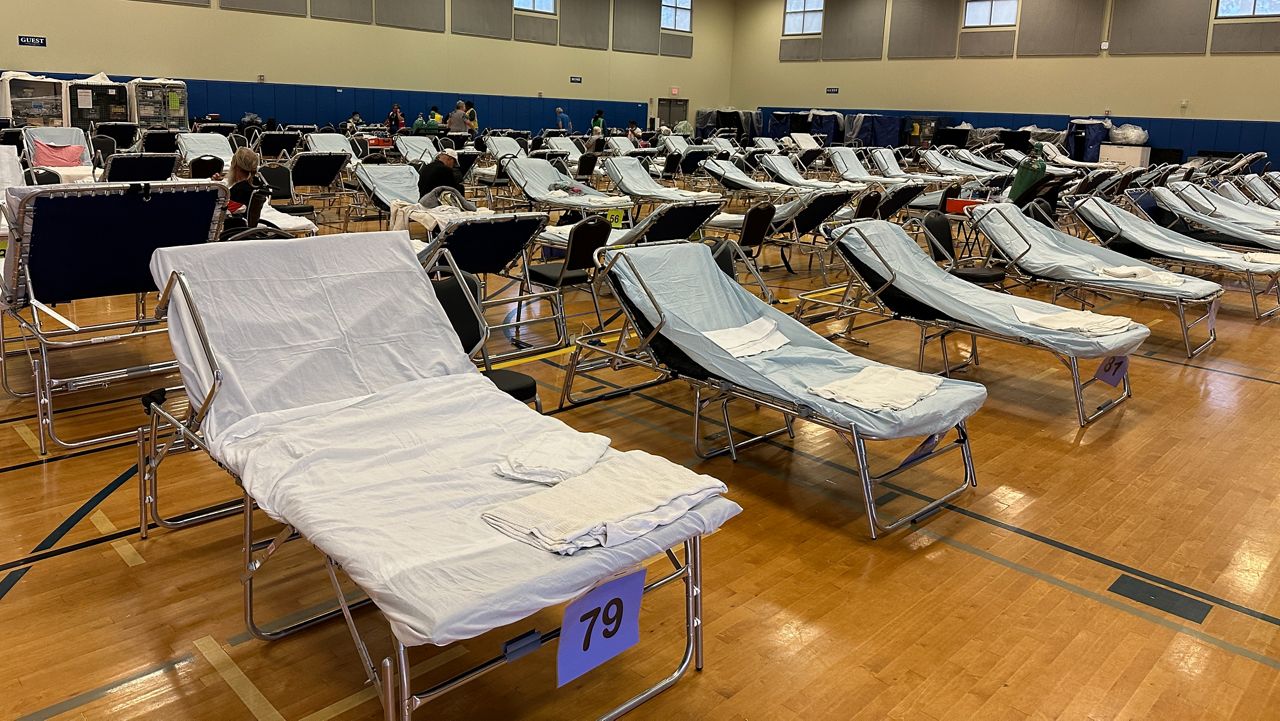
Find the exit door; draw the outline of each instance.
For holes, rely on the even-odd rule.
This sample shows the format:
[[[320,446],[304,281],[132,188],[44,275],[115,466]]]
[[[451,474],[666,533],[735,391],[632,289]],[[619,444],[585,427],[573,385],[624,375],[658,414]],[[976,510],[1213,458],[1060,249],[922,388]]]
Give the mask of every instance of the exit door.
[[[659,126],[664,125],[668,127],[674,127],[678,122],[689,119],[688,100],[682,99],[669,99],[663,98],[658,100],[658,116]]]

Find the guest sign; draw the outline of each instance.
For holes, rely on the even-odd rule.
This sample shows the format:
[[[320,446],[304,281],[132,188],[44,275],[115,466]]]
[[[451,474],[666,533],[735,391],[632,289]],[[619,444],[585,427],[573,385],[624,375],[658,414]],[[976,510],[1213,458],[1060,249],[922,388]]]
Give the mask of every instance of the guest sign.
[[[562,622],[557,655],[558,686],[563,686],[615,657],[639,641],[639,615],[645,584],[645,570],[641,570],[603,583],[573,602],[566,608]]]
[[[1095,374],[1094,378],[1117,388],[1122,382],[1128,372],[1130,360],[1128,356],[1110,356],[1101,363]]]

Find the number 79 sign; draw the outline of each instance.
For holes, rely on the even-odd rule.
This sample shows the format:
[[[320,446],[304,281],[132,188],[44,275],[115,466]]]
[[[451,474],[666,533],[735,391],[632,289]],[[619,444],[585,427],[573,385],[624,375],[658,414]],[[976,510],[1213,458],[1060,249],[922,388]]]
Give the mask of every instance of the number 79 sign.
[[[616,656],[639,641],[639,613],[645,585],[645,570],[640,570],[601,584],[573,602],[565,609],[557,653],[557,670],[558,686],[563,686]]]

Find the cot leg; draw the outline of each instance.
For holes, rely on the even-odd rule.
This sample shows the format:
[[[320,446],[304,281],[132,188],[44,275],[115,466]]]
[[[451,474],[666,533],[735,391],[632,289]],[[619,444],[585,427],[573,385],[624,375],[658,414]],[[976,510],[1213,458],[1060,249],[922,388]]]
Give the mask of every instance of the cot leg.
[[[1117,407],[1132,396],[1130,375],[1127,371],[1122,379],[1122,389],[1120,394],[1103,403],[1091,414],[1087,412],[1085,407],[1084,392],[1085,388],[1099,381],[1096,377],[1085,381],[1081,381],[1078,359],[1074,357],[1069,357],[1064,360],[1071,373],[1078,420],[1081,428],[1085,427]]]
[[[399,721],[397,711],[399,699],[396,695],[396,686],[392,659],[386,656],[381,663],[381,694],[384,711],[384,721]]]
[[[411,690],[410,679],[410,668],[408,658],[407,649],[404,644],[396,640],[395,647],[398,685],[400,689],[398,699],[398,704],[401,721],[410,721],[413,713],[421,702],[416,698]]]
[[[48,387],[47,364],[43,366],[46,372],[42,372],[42,364],[38,360],[33,362],[33,375],[37,405],[36,409],[37,413],[39,456],[47,456],[47,438],[52,422],[52,399]],[[43,347],[40,353],[43,359]]]

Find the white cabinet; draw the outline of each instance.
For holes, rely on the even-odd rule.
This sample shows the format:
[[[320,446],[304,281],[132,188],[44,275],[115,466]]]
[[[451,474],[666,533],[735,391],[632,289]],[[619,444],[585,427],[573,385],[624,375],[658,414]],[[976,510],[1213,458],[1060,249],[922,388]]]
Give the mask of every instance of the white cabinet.
[[[1101,162],[1109,162],[1116,163],[1124,167],[1147,167],[1150,163],[1151,148],[1147,146],[1119,145],[1103,143],[1101,147],[1099,158]]]

